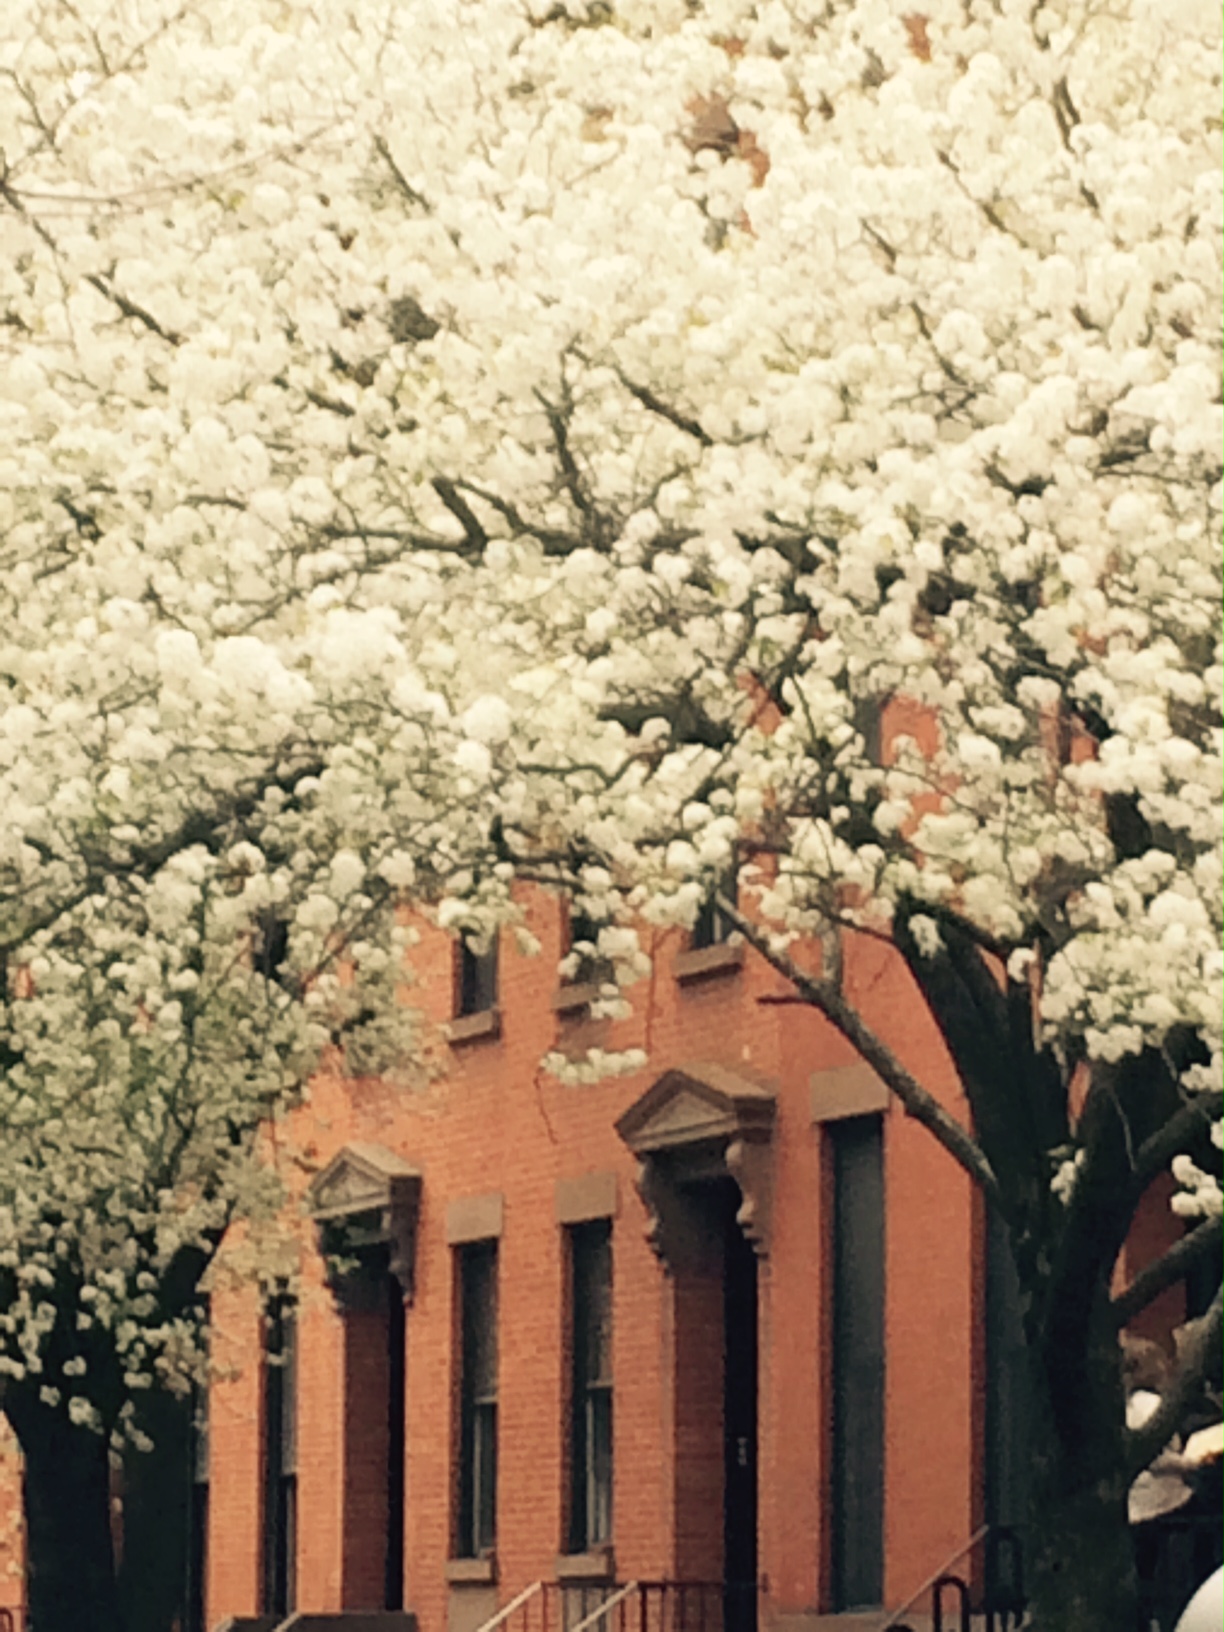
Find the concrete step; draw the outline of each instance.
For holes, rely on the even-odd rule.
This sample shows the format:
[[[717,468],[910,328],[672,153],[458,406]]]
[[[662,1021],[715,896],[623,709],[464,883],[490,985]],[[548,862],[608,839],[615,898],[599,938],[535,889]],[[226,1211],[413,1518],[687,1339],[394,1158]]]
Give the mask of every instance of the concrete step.
[[[348,1611],[331,1613],[300,1611],[283,1618],[275,1615],[229,1617],[217,1625],[213,1632],[418,1632],[415,1613],[403,1611]]]

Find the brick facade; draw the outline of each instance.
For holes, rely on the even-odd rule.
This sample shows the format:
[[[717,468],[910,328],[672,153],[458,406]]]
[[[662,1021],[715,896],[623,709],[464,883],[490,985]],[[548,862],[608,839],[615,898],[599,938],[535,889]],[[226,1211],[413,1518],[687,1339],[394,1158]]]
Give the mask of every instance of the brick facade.
[[[783,983],[760,959],[724,948],[694,957],[679,931],[655,936],[653,976],[634,991],[632,1017],[612,1023],[556,1004],[555,968],[562,951],[562,913],[555,899],[536,891],[522,901],[542,955],[520,956],[509,933],[501,937],[497,1024],[476,1024],[465,1041],[443,1042],[455,999],[453,939],[422,925],[410,998],[423,1013],[436,1067],[413,1087],[320,1075],[305,1106],[274,1131],[267,1150],[303,1203],[287,1215],[297,1235],[295,1607],[315,1611],[378,1609],[384,1604],[388,1507],[387,1306],[336,1301],[304,1199],[309,1181],[346,1149],[389,1151],[420,1176],[404,1340],[403,1601],[423,1632],[468,1632],[532,1581],[572,1577],[583,1561],[568,1560],[569,1379],[567,1227],[588,1217],[611,1217],[614,1512],[609,1580],[719,1580],[723,1573],[723,1259],[706,1187],[681,1192],[667,1268],[650,1243],[659,1230],[638,1189],[638,1160],[615,1124],[675,1067],[772,1095],[768,1204],[753,1223],[765,1234],[757,1264],[757,1562],[763,1626],[796,1632],[833,1607],[832,1134],[839,1117],[863,1110],[882,1117],[884,1194],[883,1603],[898,1604],[968,1539],[985,1516],[984,1216],[979,1196],[930,1136],[889,1102],[844,1041],[812,1008],[759,1001],[785,995]],[[264,1608],[264,1322],[245,1229],[228,1244],[210,1296],[215,1380],[210,1395],[206,1625]],[[498,1455],[496,1560],[453,1560],[459,1427],[456,1244],[493,1234],[498,1241]],[[944,1047],[900,960],[879,942],[856,940],[845,949],[846,991],[901,1059],[957,1118],[969,1119]],[[539,1069],[550,1048],[644,1048],[649,1064],[637,1075],[566,1087]],[[0,1443],[0,1506],[12,1533],[0,1536],[0,1606],[22,1607],[19,1458]],[[1180,1231],[1159,1185],[1135,1227],[1120,1275],[1164,1248]],[[1163,1333],[1178,1319],[1180,1294],[1158,1313]]]
[[[675,979],[678,932],[657,936],[654,977],[636,992],[632,1018],[614,1022],[555,1012],[553,971],[562,946],[558,904],[540,893],[525,904],[543,955],[526,959],[502,936],[498,1031],[450,1046],[437,1076],[415,1089],[321,1079],[284,1139],[321,1167],[351,1141],[396,1151],[422,1173],[411,1307],[406,1312],[405,1602],[426,1632],[445,1632],[536,1579],[555,1579],[566,1538],[567,1444],[566,1258],[559,1202],[585,1174],[613,1202],[614,1550],[616,1579],[718,1579],[723,1572],[722,1287],[718,1254],[668,1274],[648,1242],[651,1220],[635,1184],[637,1163],[614,1124],[670,1067],[703,1060],[775,1093],[769,1249],[759,1262],[758,1563],[768,1618],[828,1608],[829,1308],[824,1135],[813,1117],[813,1078],[856,1063],[846,1043],[811,1009],[758,1002],[783,988],[758,958],[716,958],[700,978]],[[974,1445],[980,1406],[974,1342],[978,1211],[969,1185],[927,1135],[890,1108],[883,1113],[886,1196],[885,1601],[902,1596],[972,1533],[982,1508]],[[384,1336],[377,1317],[338,1310],[305,1224],[299,1337],[297,1606],[321,1611],[381,1606],[386,1430],[377,1418]],[[454,1267],[446,1220],[457,1202],[501,1196],[496,1583],[455,1581],[452,1567],[457,1355]],[[213,1297],[218,1347],[239,1366],[213,1388],[209,1622],[259,1608],[259,1312],[255,1291]],[[957,1116],[966,1114],[947,1056],[899,961],[867,942],[849,949],[846,984],[893,1047]],[[592,1087],[564,1087],[538,1069],[549,1047],[645,1047],[648,1069]],[[438,1028],[451,1018],[454,952],[449,938],[427,927],[413,956],[418,981],[411,996]]]

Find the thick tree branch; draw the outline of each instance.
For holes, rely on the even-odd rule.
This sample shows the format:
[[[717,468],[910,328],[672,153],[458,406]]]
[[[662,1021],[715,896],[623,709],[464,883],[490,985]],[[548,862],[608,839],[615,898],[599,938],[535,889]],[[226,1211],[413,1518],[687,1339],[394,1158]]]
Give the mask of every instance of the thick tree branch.
[[[1183,1280],[1192,1268],[1208,1255],[1219,1253],[1222,1235],[1222,1219],[1215,1217],[1202,1223],[1156,1260],[1144,1267],[1126,1289],[1113,1298],[1112,1305],[1119,1329],[1123,1326],[1165,1290]]]
[[[1202,1389],[1209,1369],[1219,1355],[1224,1311],[1224,1289],[1218,1289],[1212,1303],[1204,1315],[1182,1329],[1185,1335],[1179,1354],[1179,1362],[1155,1412],[1141,1427],[1126,1432],[1126,1466],[1132,1478],[1149,1465],[1180,1429],[1186,1413]]]
[[[1006,1199],[1005,1213],[1013,1222],[1040,1205],[1046,1179],[1046,1150],[1038,1131],[1050,1118],[1036,1116],[1049,1096],[1046,1066],[1033,1049],[1031,1017],[1026,1011],[1019,1036],[1012,1031],[1015,1012],[980,946],[953,919],[945,917],[940,926],[942,945],[929,956],[916,941],[910,920],[920,912],[918,903],[912,912],[902,908],[893,919],[893,939],[919,989],[955,1063],[972,1112],[974,1133]]]
[[[904,1106],[906,1113],[927,1128],[1001,1212],[1006,1211],[996,1177],[988,1160],[968,1131],[950,1115],[903,1065],[832,984],[805,973],[787,954],[772,947],[767,936],[740,912],[735,903],[721,893],[715,898],[720,912],[769,963],[792,984],[802,1000],[819,1010],[848,1039]]]
[[[902,897],[899,904],[908,915],[922,914],[930,918],[941,927],[951,928],[988,954],[1004,962],[1016,948],[1014,944],[1006,942],[992,935],[944,903],[921,902],[912,897]]]
[[[480,553],[488,545],[488,536],[475,513],[467,503],[452,481],[441,476],[435,476],[430,483],[442,502],[463,528],[466,542],[474,552]]]
[[[1209,1124],[1219,1118],[1224,1110],[1224,1093],[1216,1091],[1196,1095],[1141,1144],[1135,1156],[1134,1186],[1140,1194],[1156,1176],[1167,1169],[1174,1156],[1184,1152],[1193,1140],[1200,1135]]]

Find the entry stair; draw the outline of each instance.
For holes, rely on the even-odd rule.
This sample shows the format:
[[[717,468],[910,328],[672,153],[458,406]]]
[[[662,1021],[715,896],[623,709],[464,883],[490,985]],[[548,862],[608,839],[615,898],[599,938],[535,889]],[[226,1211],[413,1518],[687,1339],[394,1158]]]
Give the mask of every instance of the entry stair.
[[[704,1581],[631,1581],[627,1583],[575,1583],[537,1579],[478,1627],[475,1632],[746,1632],[760,1623],[749,1600],[761,1590],[755,1583],[732,1584]],[[901,1620],[895,1615],[872,1614],[821,1617],[819,1623],[842,1632],[1012,1632],[1019,1620],[973,1618],[962,1622],[947,1611],[949,1576],[931,1578],[898,1613],[905,1614],[937,1585],[936,1612]],[[233,1617],[218,1625],[213,1632],[418,1632],[412,1612],[343,1612],[331,1613],[297,1612],[285,1618],[273,1615]]]
[[[230,1617],[218,1623],[212,1632],[417,1632],[417,1618],[411,1611],[350,1611],[322,1612],[298,1611],[285,1617],[278,1614]]]

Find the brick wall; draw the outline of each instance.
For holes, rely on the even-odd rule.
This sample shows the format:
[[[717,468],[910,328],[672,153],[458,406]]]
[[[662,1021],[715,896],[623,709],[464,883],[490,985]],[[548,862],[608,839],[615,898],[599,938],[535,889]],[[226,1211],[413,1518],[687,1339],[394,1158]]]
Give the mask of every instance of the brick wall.
[[[503,937],[500,990],[501,1036],[468,1041],[444,1053],[445,1072],[413,1089],[322,1080],[289,1135],[322,1166],[348,1139],[378,1140],[423,1169],[414,1297],[406,1333],[406,1597],[427,1632],[447,1626],[456,1372],[453,1249],[446,1239],[446,1207],[458,1198],[501,1192],[498,1575],[501,1601],[535,1578],[553,1578],[567,1523],[563,1233],[553,1207],[556,1180],[605,1169],[618,1175],[614,1227],[615,1547],[618,1577],[717,1576],[721,1558],[721,1304],[719,1276],[665,1276],[646,1241],[648,1218],[634,1186],[635,1164],[613,1122],[671,1064],[705,1057],[777,1087],[774,1229],[770,1262],[761,1277],[761,1566],[776,1610],[809,1608],[820,1602],[823,1530],[821,1310],[825,1281],[820,1218],[820,1132],[810,1124],[810,1074],[852,1060],[845,1044],[814,1012],[758,1004],[780,984],[761,962],[683,986],[669,975],[678,935],[657,937],[655,974],[624,1022],[557,1017],[550,1002],[561,931],[556,904],[537,894],[526,905],[544,954],[527,960]],[[925,1135],[890,1116],[887,1149],[889,1201],[889,1590],[921,1574],[971,1530],[970,1203],[967,1187]],[[323,1609],[359,1604],[381,1588],[385,1432],[364,1418],[383,1395],[384,1334],[333,1311],[324,1292],[300,1319],[299,1605]],[[217,1388],[225,1406],[215,1442],[210,1618],[257,1606],[257,1365],[251,1309],[236,1299],[216,1314],[240,1322],[229,1344],[246,1358],[243,1378]],[[934,1035],[918,1034],[904,974],[870,947],[855,951],[847,978],[863,987],[876,1021],[917,1071],[956,1106],[955,1087]],[[539,1057],[552,1046],[648,1046],[652,1066],[638,1077],[571,1089],[539,1074]],[[447,1020],[454,994],[450,939],[426,927],[413,959],[418,975],[411,997],[435,1024]]]

